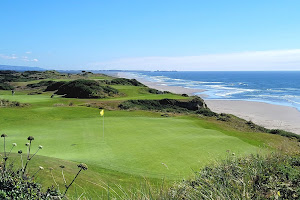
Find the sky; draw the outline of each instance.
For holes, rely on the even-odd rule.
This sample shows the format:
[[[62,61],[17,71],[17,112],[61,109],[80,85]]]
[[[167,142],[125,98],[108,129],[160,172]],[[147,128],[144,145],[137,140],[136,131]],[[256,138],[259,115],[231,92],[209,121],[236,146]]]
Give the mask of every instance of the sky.
[[[42,67],[48,69],[62,69],[127,70],[182,70],[186,71],[243,70],[300,70],[300,1],[296,0],[194,0],[111,0],[107,1],[97,0],[43,0],[2,0],[0,4],[0,65],[12,65]]]

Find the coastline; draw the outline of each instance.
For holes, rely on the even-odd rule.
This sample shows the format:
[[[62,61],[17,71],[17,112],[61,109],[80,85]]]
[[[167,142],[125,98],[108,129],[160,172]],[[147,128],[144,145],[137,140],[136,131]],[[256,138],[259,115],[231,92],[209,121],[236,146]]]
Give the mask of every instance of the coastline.
[[[118,77],[120,77],[132,79],[133,78],[137,80],[147,86],[161,91],[167,91],[178,94],[187,94],[190,96],[195,95],[195,93],[200,93],[206,91],[202,89],[184,88],[186,87],[176,86],[170,86],[163,83],[155,82],[151,82],[141,78],[137,78],[132,76],[128,73],[124,72],[120,72],[115,75]],[[205,97],[203,96],[199,95],[202,97]]]
[[[250,120],[255,123],[266,128],[273,129],[280,129],[292,132],[300,135],[300,112],[295,108],[287,106],[277,105],[262,102],[258,102],[242,100],[215,100],[205,99],[205,96],[200,94],[199,96],[203,98],[208,106],[211,110],[217,113],[226,113],[235,115],[246,120]],[[131,78],[135,78],[142,83],[152,88],[163,91],[169,91],[173,93],[182,94],[195,95],[195,93],[200,93],[206,90],[198,89],[187,88],[179,86],[169,86],[163,83],[155,82],[150,82],[144,79],[134,77],[129,74],[125,72],[122,72],[117,74],[118,77]]]
[[[229,113],[246,120],[250,120],[256,124],[260,125],[266,128],[273,129],[280,129],[292,132],[300,135],[300,112],[295,108],[287,106],[276,105],[267,103],[250,101],[236,100],[205,100],[206,103],[211,110],[218,113]]]

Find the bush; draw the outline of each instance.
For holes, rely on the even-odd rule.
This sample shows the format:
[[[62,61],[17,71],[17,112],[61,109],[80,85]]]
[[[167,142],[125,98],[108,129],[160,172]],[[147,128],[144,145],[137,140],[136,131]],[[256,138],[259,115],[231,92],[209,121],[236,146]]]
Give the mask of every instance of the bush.
[[[10,101],[6,99],[0,99],[0,107],[22,107],[27,106],[30,104],[26,104],[15,101]]]
[[[40,150],[44,148],[40,144],[34,154],[31,153],[32,149],[32,144],[34,140],[34,136],[30,136],[26,139],[29,141],[25,145],[27,148],[27,155],[24,155],[27,158],[24,165],[23,150],[19,150],[18,153],[20,157],[22,163],[21,168],[14,167],[15,158],[9,165],[8,162],[11,158],[10,156],[13,149],[18,145],[14,142],[9,152],[6,151],[6,134],[1,134],[1,138],[3,138],[3,143],[4,149],[3,156],[3,160],[0,164],[0,199],[12,199],[16,200],[20,199],[43,199],[47,200],[54,199],[64,199],[67,192],[77,178],[81,171],[84,170],[84,171],[88,169],[87,165],[83,163],[78,164],[77,166],[79,170],[73,179],[69,184],[65,181],[65,189],[64,193],[62,194],[53,186],[49,188],[44,192],[42,190],[41,185],[34,181],[36,175],[41,171],[45,169],[41,166],[31,175],[28,172],[28,165],[32,160],[38,152]],[[50,172],[55,183],[58,186],[52,173],[53,168],[50,168]],[[64,175],[63,170],[65,167],[61,165],[60,167],[62,170],[63,179],[65,180]]]
[[[156,94],[164,94],[164,92],[162,91],[156,90],[158,89],[149,88],[148,91],[149,93]]]
[[[11,71],[7,71],[3,70],[5,71],[0,71],[0,82],[23,82],[36,80],[45,79],[55,79],[59,78],[64,77],[67,75],[65,74],[60,74],[59,72],[53,71],[29,71],[21,72]]]
[[[37,95],[42,94],[42,92],[36,91],[28,93],[28,95]]]
[[[108,86],[100,85],[99,82],[93,80],[89,80],[80,79],[69,82],[68,82],[58,88],[58,91],[55,93],[61,95],[66,95],[63,97],[72,98],[104,98],[108,96],[113,96],[116,94],[118,94],[118,90]]]
[[[15,88],[9,84],[5,83],[0,83],[0,90],[12,90]]]
[[[12,199],[16,200],[20,199],[53,199],[53,197],[55,197],[59,196],[59,195],[58,191],[54,188],[49,188],[45,191],[47,192],[42,192],[42,188],[41,185],[32,180],[26,180],[22,178],[22,173],[20,170],[16,171],[13,170],[13,166],[12,164],[8,167],[5,168],[2,163],[0,166],[0,199]]]
[[[7,75],[17,73],[17,71],[9,70],[0,70],[0,74]]]
[[[22,154],[22,150],[19,150],[18,153],[20,156],[22,164],[22,168],[18,169],[14,169],[13,160],[9,165],[8,162],[10,159],[10,155],[12,151],[17,145],[16,143],[13,143],[11,148],[8,153],[5,148],[6,142],[5,138],[8,136],[5,134],[1,134],[1,139],[3,138],[4,151],[3,154],[3,160],[0,164],[0,198],[3,199],[52,199],[55,197],[59,197],[58,191],[54,188],[48,188],[46,192],[42,192],[41,184],[40,185],[34,181],[34,177],[39,171],[45,169],[40,166],[38,170],[34,174],[30,176],[26,170],[29,163],[39,150],[43,148],[40,144],[35,154],[30,155],[31,145],[34,137],[30,136],[28,137],[29,143],[26,143],[27,149],[27,159],[24,167],[23,163]]]
[[[275,134],[283,136],[290,138],[296,138],[299,142],[300,140],[300,135],[298,135],[294,133],[278,129],[270,129],[272,130],[268,130],[268,133]]]
[[[203,100],[200,98],[194,98],[194,99],[187,101],[182,101],[171,99],[151,100],[129,100],[124,102],[119,105],[119,108],[124,109],[132,109],[151,110],[155,110],[169,112],[178,112],[195,111],[202,108],[205,104]]]
[[[135,79],[118,78],[112,80],[111,80],[110,84],[117,85],[125,85],[140,86],[146,86]]]
[[[60,81],[58,82],[54,82],[49,85],[45,90],[46,91],[54,91],[59,89],[59,87],[60,87],[66,83],[65,81]]]
[[[195,114],[199,114],[210,117],[217,116],[218,116],[218,114],[212,111],[208,108],[201,108],[195,112],[197,113]]]
[[[54,83],[54,81],[39,81],[41,82],[30,84],[28,84],[27,87],[34,88],[39,87],[48,86]]]

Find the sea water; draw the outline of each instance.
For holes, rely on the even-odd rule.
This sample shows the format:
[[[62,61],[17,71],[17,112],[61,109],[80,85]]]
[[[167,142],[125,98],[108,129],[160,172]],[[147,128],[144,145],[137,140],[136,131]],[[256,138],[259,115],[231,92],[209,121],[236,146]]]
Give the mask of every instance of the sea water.
[[[192,88],[203,89],[206,91],[196,94],[202,96],[206,99],[244,100],[257,101],[294,107],[300,110],[300,71],[280,71],[240,72],[242,71],[237,72],[229,71],[223,72],[193,71],[163,72],[157,71],[153,72],[145,71],[141,71],[137,72],[130,72],[131,77],[142,78],[148,81],[158,82],[163,85],[176,86],[181,86],[187,88]]]

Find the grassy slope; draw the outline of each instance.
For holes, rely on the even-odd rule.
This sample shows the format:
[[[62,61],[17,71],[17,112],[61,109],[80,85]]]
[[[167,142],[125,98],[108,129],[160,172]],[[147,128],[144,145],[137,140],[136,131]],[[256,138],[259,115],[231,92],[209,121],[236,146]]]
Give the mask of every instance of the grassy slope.
[[[82,104],[86,100],[72,99],[65,99],[57,97],[53,99],[49,97],[51,93],[40,95],[26,95],[26,92],[17,92],[15,96],[11,96],[9,91],[0,91],[0,98],[8,99],[33,104],[29,107],[19,108],[0,108],[0,115],[5,117],[0,117],[1,131],[9,135],[8,143],[16,142],[20,145],[16,148],[27,152],[24,145],[26,136],[32,135],[37,139],[34,141],[33,150],[40,144],[44,146],[39,155],[62,159],[63,160],[50,159],[46,157],[41,157],[36,161],[36,165],[41,163],[46,166],[51,166],[55,168],[54,172],[57,177],[60,172],[57,166],[63,163],[68,166],[66,174],[69,180],[77,171],[75,163],[84,162],[88,164],[90,168],[77,182],[79,186],[84,187],[92,197],[97,197],[99,191],[103,191],[103,183],[120,184],[125,187],[142,182],[142,176],[148,177],[152,183],[161,182],[161,178],[165,178],[167,182],[190,176],[192,172],[209,163],[226,156],[227,149],[239,155],[268,151],[262,146],[276,146],[283,140],[290,145],[288,140],[276,135],[240,132],[226,126],[222,123],[205,119],[201,120],[194,116],[176,116],[167,118],[161,117],[159,113],[140,111],[105,111],[105,138],[102,137],[102,123],[98,109],[80,106],[70,107],[55,107],[54,104],[61,103],[67,104],[71,101],[77,104]],[[129,86],[114,86],[126,95],[115,100],[141,99],[182,98],[181,96],[172,94],[158,95],[146,93],[144,88]],[[42,183],[46,185],[53,184],[52,179],[42,179]],[[69,194],[76,195],[75,186]],[[49,172],[44,174],[49,177]]]

